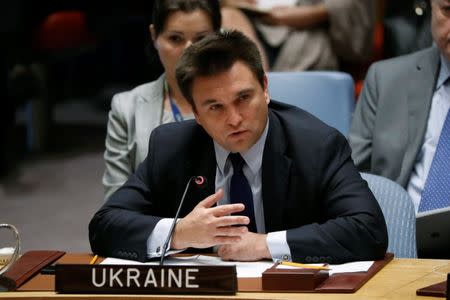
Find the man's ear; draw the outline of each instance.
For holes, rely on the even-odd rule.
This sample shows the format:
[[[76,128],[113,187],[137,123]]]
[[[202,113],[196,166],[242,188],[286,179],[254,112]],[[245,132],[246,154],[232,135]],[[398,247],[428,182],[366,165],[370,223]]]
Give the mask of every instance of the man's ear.
[[[149,26],[149,30],[152,41],[156,49],[157,46],[156,45],[156,40],[157,36],[155,31],[154,26],[155,25],[151,24]]]
[[[266,74],[264,74],[263,82],[264,86],[263,84],[264,95],[266,99],[266,103],[269,104],[270,100],[270,96],[268,90],[268,80]]]
[[[197,124],[202,125],[199,117],[198,114],[194,108],[193,107],[193,112],[195,119],[197,123]]]

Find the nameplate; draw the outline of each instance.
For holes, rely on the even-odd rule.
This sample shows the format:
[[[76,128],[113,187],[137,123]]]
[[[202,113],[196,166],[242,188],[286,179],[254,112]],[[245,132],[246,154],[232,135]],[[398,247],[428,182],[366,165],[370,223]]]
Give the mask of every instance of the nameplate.
[[[236,266],[176,266],[170,265],[160,266],[138,265],[91,265],[57,264],[55,267],[55,291],[61,293],[120,294],[224,294],[235,294],[237,290]]]

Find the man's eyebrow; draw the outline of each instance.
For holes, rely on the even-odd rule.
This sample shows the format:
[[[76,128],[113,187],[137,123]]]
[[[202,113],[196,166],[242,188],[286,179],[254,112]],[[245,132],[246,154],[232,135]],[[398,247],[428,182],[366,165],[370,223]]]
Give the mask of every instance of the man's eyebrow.
[[[237,96],[241,96],[241,95],[250,93],[254,91],[256,89],[252,88],[245,88],[247,89],[240,90],[237,94]]]
[[[184,35],[184,32],[183,31],[175,30],[167,30],[167,33],[173,34],[177,34]]]
[[[207,106],[218,102],[214,99],[208,99],[206,100],[200,105],[204,107],[205,106]]]

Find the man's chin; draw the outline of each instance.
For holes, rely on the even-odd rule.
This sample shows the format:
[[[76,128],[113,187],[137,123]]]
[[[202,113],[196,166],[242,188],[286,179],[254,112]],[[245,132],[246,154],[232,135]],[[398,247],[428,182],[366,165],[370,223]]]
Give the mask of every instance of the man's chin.
[[[233,153],[240,152],[240,153],[245,152],[251,147],[248,145],[248,141],[240,141],[242,142],[238,142],[228,143],[224,148]]]

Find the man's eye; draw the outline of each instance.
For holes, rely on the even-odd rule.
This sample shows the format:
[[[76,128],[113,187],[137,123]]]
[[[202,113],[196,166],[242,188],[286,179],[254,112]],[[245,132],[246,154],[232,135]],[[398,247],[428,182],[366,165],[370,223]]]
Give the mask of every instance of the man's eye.
[[[216,111],[220,109],[221,107],[221,105],[211,105],[210,108],[211,111]]]
[[[450,14],[450,6],[441,6],[440,9],[444,15],[449,16]]]
[[[173,36],[169,36],[169,40],[172,42],[177,43],[181,43],[183,39],[180,36],[174,35]]]
[[[239,100],[244,101],[249,99],[250,97],[250,95],[248,94],[242,94],[244,95],[240,95]]]

